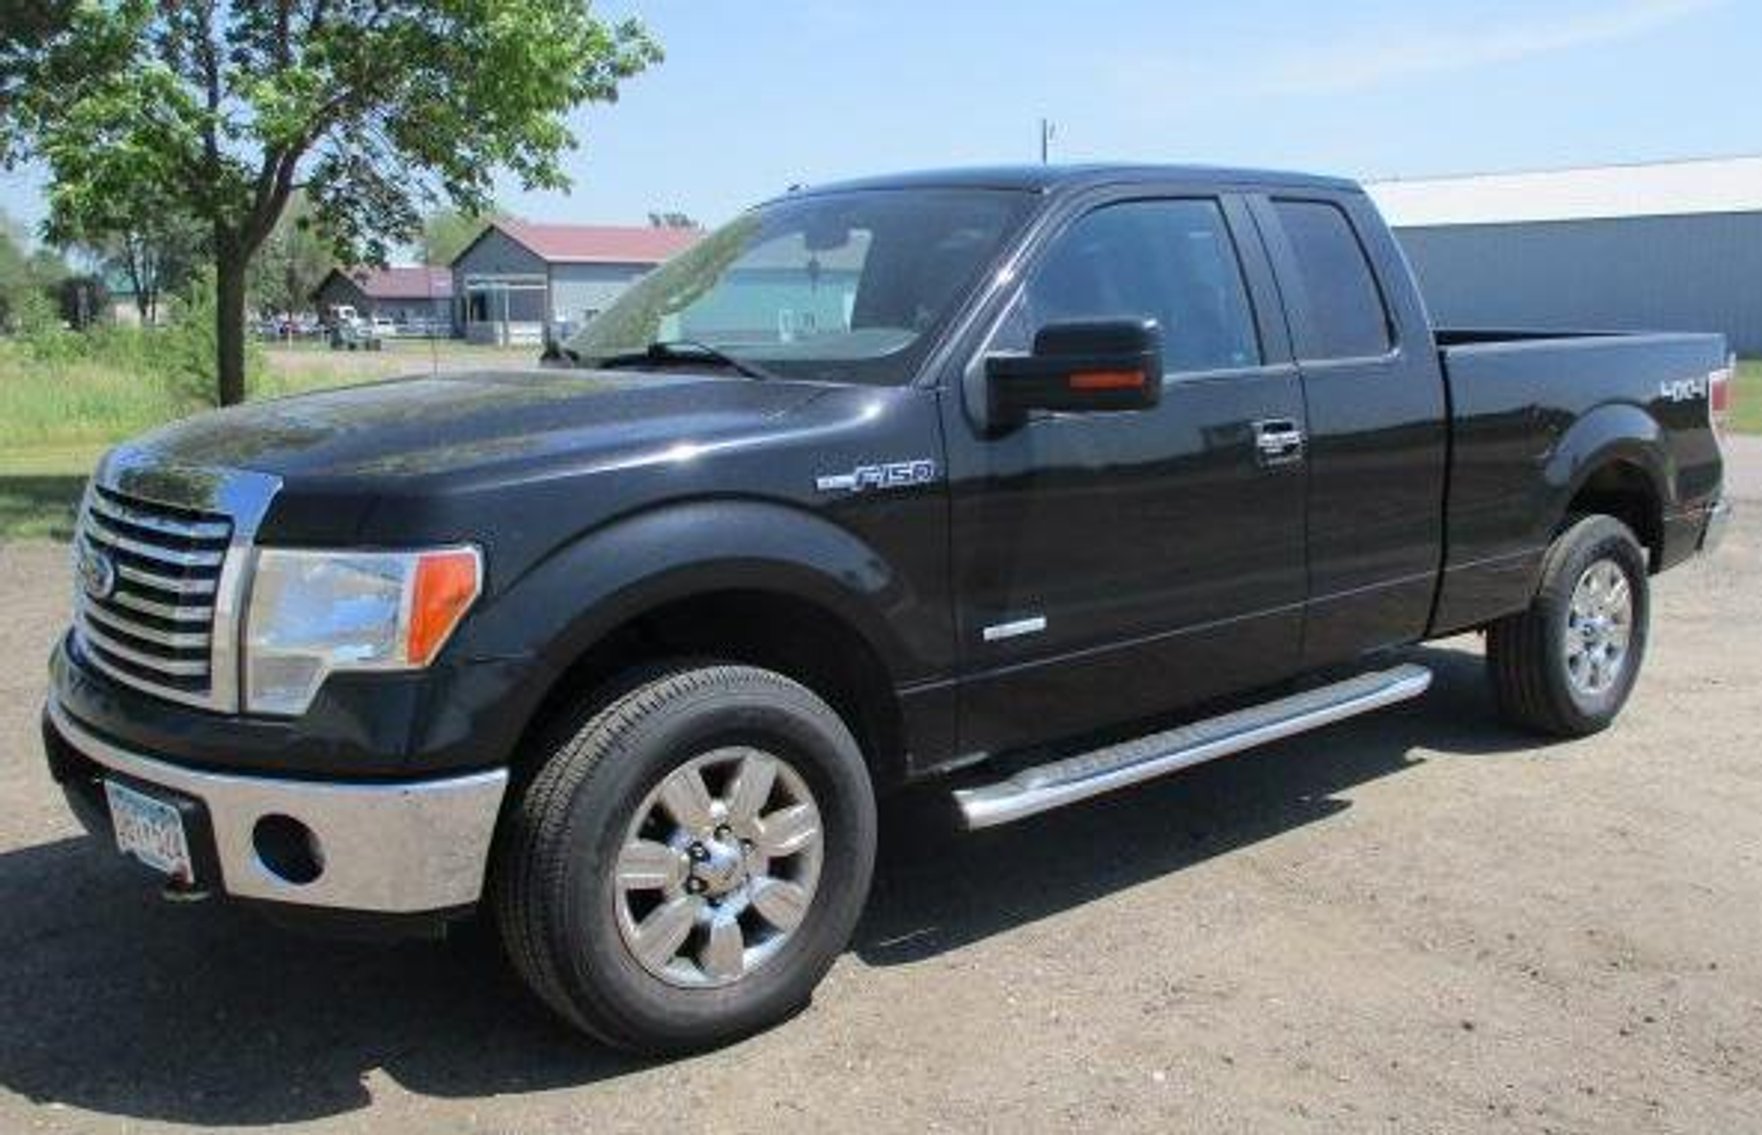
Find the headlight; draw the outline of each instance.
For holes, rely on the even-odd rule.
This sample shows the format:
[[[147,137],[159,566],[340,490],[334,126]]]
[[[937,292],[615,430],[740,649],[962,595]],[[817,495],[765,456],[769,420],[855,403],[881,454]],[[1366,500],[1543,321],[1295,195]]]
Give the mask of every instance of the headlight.
[[[408,552],[362,552],[267,549],[258,551],[245,635],[246,708],[251,712],[295,716],[305,710],[329,673],[341,670],[403,670],[424,668],[433,659],[481,591],[483,562],[474,546]]]

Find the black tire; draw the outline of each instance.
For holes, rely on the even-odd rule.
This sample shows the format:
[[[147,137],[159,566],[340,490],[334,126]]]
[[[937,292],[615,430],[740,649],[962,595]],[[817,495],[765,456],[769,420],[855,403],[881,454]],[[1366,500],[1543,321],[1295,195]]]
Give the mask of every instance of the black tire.
[[[1558,737],[1581,737],[1601,731],[1613,721],[1627,701],[1641,668],[1647,643],[1649,597],[1646,553],[1629,528],[1612,516],[1595,515],[1577,520],[1558,536],[1545,554],[1539,589],[1527,610],[1496,622],[1488,628],[1487,660],[1498,707],[1505,720],[1522,728]],[[1604,688],[1590,691],[1575,681],[1566,657],[1569,634],[1574,634],[1572,606],[1573,593],[1589,569],[1605,561],[1615,564],[1630,590],[1631,610],[1625,653],[1620,668]]]
[[[512,805],[498,849],[492,897],[504,946],[517,971],[545,1003],[578,1028],[616,1047],[652,1054],[675,1054],[724,1044],[770,1026],[799,1010],[849,941],[865,901],[873,869],[877,831],[873,789],[858,744],[837,714],[810,690],[774,672],[738,665],[694,665],[659,671],[609,701],[552,751]],[[731,983],[705,988],[679,987],[645,967],[625,938],[628,891],[619,887],[615,870],[621,851],[662,785],[687,765],[733,746],[778,758],[805,787],[819,816],[814,887],[801,922],[777,939],[775,952]]]

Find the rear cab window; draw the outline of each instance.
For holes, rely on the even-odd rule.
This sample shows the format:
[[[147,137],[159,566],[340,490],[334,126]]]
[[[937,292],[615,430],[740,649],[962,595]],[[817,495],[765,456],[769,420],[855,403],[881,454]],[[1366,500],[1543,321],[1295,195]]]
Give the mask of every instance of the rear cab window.
[[[1345,210],[1331,201],[1274,198],[1270,203],[1289,248],[1297,280],[1286,282],[1297,357],[1303,362],[1374,358],[1386,355],[1395,347],[1392,318],[1368,256]]]

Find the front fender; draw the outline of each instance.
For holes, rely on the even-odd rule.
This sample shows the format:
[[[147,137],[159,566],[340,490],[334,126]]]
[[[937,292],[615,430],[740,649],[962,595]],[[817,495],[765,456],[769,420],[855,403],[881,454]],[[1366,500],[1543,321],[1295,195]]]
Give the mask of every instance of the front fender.
[[[509,585],[474,620],[476,632],[463,647],[474,657],[529,656],[554,676],[607,634],[637,616],[674,600],[723,590],[761,590],[810,601],[843,621],[869,644],[896,684],[923,677],[934,644],[908,642],[896,628],[923,622],[905,617],[920,601],[903,577],[871,545],[829,519],[787,504],[751,499],[708,499],[660,506],[597,527],[559,549]]]

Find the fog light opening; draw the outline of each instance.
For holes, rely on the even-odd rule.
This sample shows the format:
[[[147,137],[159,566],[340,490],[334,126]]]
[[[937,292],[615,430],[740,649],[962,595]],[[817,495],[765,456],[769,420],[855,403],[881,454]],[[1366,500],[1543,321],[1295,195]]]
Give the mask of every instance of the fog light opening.
[[[323,872],[324,864],[322,849],[316,836],[306,825],[286,815],[275,814],[261,817],[253,827],[253,846],[259,860],[267,871],[280,880],[295,885],[307,885],[317,880]]]

